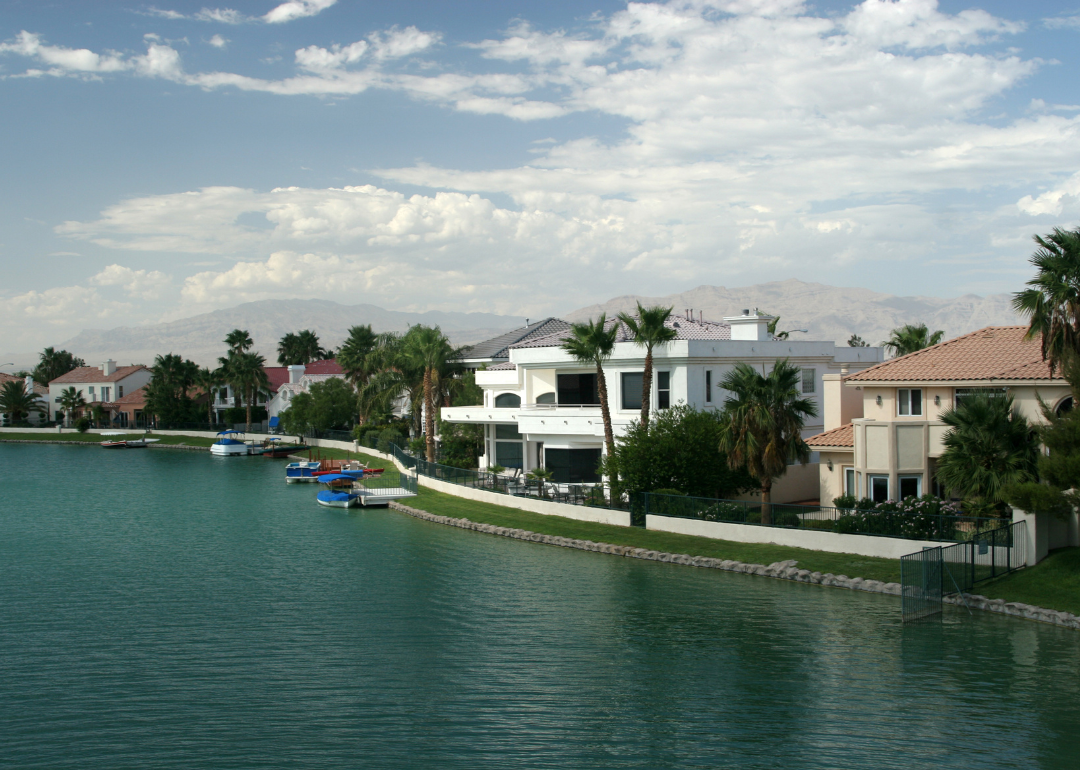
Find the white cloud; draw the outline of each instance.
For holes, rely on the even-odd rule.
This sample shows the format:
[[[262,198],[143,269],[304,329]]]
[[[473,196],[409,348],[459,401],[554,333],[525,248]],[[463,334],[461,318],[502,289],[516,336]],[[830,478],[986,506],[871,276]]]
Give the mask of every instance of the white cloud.
[[[1074,217],[1079,213],[1077,204],[1080,203],[1080,171],[1056,188],[1036,196],[1028,195],[1020,199],[1016,205],[1020,211],[1031,216],[1050,215],[1057,217],[1061,215],[1067,206],[1072,209],[1071,213]]]
[[[1080,14],[1077,15],[1053,17],[1043,19],[1043,23],[1047,28],[1056,29],[1061,28],[1072,29],[1076,29],[1080,30]]]
[[[207,42],[212,46],[220,49],[224,49],[230,41],[226,38],[219,34],[214,34]]]
[[[150,7],[144,12],[150,15],[171,20],[191,20],[236,25],[259,21],[271,24],[279,24],[316,15],[336,4],[337,0],[289,0],[275,7],[261,17],[249,16],[232,8],[203,8],[190,16],[174,10],[167,10]]]
[[[158,271],[137,270],[116,264],[112,264],[88,280],[93,285],[121,287],[131,298],[146,300],[152,300],[160,298],[163,291],[172,284],[170,276]]]
[[[111,52],[99,54],[86,49],[73,49],[60,46],[51,46],[43,43],[40,36],[23,30],[11,41],[0,44],[0,54],[10,53],[34,59],[52,68],[47,74],[100,73],[110,73],[129,69],[131,65],[123,59],[119,53]]]
[[[284,23],[295,19],[313,16],[336,4],[337,0],[290,0],[279,5],[267,13],[262,19],[268,23]]]
[[[233,25],[241,24],[252,19],[235,10],[231,9],[214,9],[204,8],[192,16],[195,20],[228,24]]]

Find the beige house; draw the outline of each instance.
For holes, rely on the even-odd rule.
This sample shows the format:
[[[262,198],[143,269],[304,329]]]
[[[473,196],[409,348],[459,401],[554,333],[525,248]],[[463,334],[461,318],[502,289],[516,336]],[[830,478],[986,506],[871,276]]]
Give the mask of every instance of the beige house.
[[[839,495],[848,494],[883,501],[941,492],[934,480],[936,462],[943,452],[943,437],[947,429],[939,416],[978,389],[1011,393],[1020,412],[1032,422],[1043,422],[1039,398],[1059,412],[1073,407],[1070,387],[1057,371],[1052,377],[1049,366],[1042,358],[1040,340],[1025,340],[1026,326],[989,327],[854,373],[826,374],[823,379],[825,431],[806,440],[812,449],[820,453],[820,498],[826,505]]]

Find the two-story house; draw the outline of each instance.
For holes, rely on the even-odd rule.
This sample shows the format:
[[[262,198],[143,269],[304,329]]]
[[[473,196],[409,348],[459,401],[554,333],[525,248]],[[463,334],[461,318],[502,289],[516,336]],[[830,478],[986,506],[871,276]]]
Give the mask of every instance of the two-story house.
[[[150,381],[152,373],[148,367],[141,365],[117,366],[116,362],[110,359],[97,367],[89,366],[79,367],[49,382],[49,402],[54,418],[58,421],[63,410],[60,406],[61,392],[73,386],[90,407],[96,403],[105,406],[147,385]]]
[[[1026,340],[1027,326],[986,327],[985,328],[857,372],[828,375],[825,379],[825,431],[807,440],[820,455],[820,498],[825,503],[844,493],[883,501],[942,492],[934,482],[935,463],[944,451],[943,437],[947,429],[939,416],[979,389],[1011,394],[1020,413],[1033,423],[1043,422],[1039,399],[1058,411],[1073,408],[1071,390],[1059,371],[1053,376],[1042,356],[1040,339]]]
[[[525,471],[538,466],[548,467],[558,483],[599,482],[597,468],[605,448],[595,367],[575,361],[561,346],[569,331],[564,325],[546,336],[533,336],[508,346],[508,360],[476,372],[476,382],[484,391],[483,405],[442,408],[443,421],[484,425],[485,448],[480,467],[498,465]],[[801,393],[821,404],[823,377],[830,372],[855,371],[877,364],[884,358],[882,349],[838,347],[832,342],[775,339],[767,330],[771,317],[745,311],[743,315],[712,322],[693,318],[690,314],[670,318],[667,325],[675,331],[678,339],[654,349],[654,374],[651,409],[662,410],[682,402],[702,410],[720,410],[729,394],[718,386],[724,375],[738,363],[745,362],[768,372],[776,361],[786,359],[802,369]],[[640,414],[645,349],[632,341],[621,324],[614,352],[604,368],[614,432],[619,437]],[[805,499],[804,485],[790,485],[789,495],[779,489],[773,499]],[[809,494],[816,497],[818,470],[814,467],[801,474],[810,477]],[[820,432],[824,424],[819,416],[806,425],[805,436]]]

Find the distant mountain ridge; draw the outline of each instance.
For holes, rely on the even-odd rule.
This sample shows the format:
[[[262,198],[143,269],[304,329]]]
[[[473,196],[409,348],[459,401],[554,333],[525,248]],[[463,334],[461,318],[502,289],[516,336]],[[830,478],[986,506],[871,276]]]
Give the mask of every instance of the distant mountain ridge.
[[[1013,312],[1011,294],[980,296],[970,294],[955,298],[921,297],[901,297],[860,288],[843,288],[791,279],[745,287],[700,286],[685,292],[659,297],[628,295],[614,298],[604,303],[581,308],[564,316],[569,321],[587,320],[605,312],[610,316],[619,312],[634,310],[638,301],[645,305],[671,305],[678,315],[691,308],[696,316],[702,312],[706,320],[718,321],[727,316],[740,315],[744,309],[757,309],[780,317],[779,330],[808,329],[806,334],[794,333],[793,339],[833,340],[844,346],[851,334],[858,334],[869,344],[876,345],[886,340],[892,330],[907,323],[926,323],[931,330],[944,330],[946,339],[990,325],[1013,325],[1025,323]]]
[[[324,300],[263,300],[166,323],[135,327],[120,327],[108,330],[86,330],[59,345],[93,364],[111,357],[121,363],[152,363],[155,355],[172,352],[193,360],[202,365],[216,365],[217,358],[225,353],[224,336],[234,328],[246,329],[252,336],[254,347],[273,365],[277,364],[277,342],[286,333],[309,328],[317,333],[323,346],[337,347],[344,339],[350,326],[370,323],[376,332],[394,331],[403,332],[415,324],[439,325],[455,345],[463,345],[478,342],[525,325],[526,318],[494,314],[433,311],[418,313],[388,310],[371,304],[346,305]]]

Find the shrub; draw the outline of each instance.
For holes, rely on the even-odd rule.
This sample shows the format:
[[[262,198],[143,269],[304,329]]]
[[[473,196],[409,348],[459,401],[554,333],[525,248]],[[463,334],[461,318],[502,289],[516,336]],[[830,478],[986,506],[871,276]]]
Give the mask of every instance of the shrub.
[[[745,520],[747,506],[732,502],[719,502],[699,512],[699,518],[709,521],[741,522]]]
[[[423,437],[409,439],[408,448],[413,454],[422,455],[426,450],[426,443]]]
[[[772,515],[772,526],[799,527],[801,522],[797,513],[790,511],[778,511],[774,508]],[[762,519],[760,509],[747,514],[745,521],[747,523],[760,524]]]
[[[837,508],[843,510],[850,510],[856,508],[857,499],[854,495],[846,494],[837,497],[833,499],[833,505]]]
[[[652,494],[662,495],[683,496],[687,494],[677,489],[669,488],[661,488],[659,489],[653,490]]]
[[[81,433],[85,433],[91,426],[91,422],[89,418],[84,416],[79,418],[75,420],[74,425],[77,431]]]
[[[385,454],[392,452],[392,444],[401,446],[403,442],[403,436],[392,428],[384,430],[379,434],[376,449]]]

